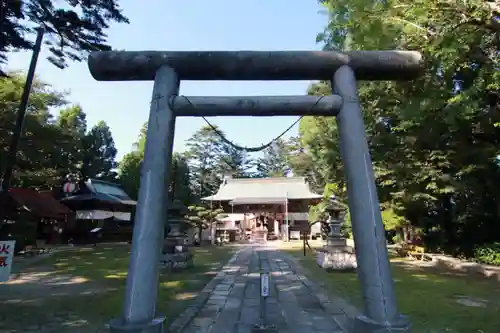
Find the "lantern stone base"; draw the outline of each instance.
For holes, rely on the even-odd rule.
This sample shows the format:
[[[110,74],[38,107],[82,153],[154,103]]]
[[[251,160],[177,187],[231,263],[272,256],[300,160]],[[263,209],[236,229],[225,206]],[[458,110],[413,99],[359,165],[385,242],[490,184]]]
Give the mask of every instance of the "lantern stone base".
[[[319,266],[327,270],[338,271],[344,271],[355,270],[357,267],[357,263],[355,255],[355,251],[353,247],[348,246],[345,239],[340,237],[330,237],[327,241],[327,245],[317,251],[317,256],[316,261]]]
[[[186,233],[181,232],[182,228],[186,223],[183,217],[187,213],[187,208],[178,200],[174,200],[169,207],[167,216],[169,217],[165,230],[166,236],[163,242],[162,253],[160,260],[160,267],[165,268],[169,271],[183,270],[193,266],[193,253],[189,252],[189,248],[186,244],[187,237]]]
[[[193,257],[194,257],[193,253],[189,252],[180,252],[176,253],[163,253],[160,260],[161,267],[166,269],[170,271],[176,271],[185,269],[190,268],[194,266]]]
[[[345,238],[341,237],[329,237],[326,242],[326,246],[323,248],[328,249],[339,249],[343,250],[346,249],[350,251],[350,247],[347,246],[347,242]]]

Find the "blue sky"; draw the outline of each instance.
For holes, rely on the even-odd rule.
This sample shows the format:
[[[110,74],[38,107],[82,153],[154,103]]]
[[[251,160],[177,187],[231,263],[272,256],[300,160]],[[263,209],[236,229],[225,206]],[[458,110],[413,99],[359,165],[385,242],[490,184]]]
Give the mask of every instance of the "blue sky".
[[[308,50],[321,49],[321,45],[315,43],[316,34],[324,29],[327,17],[319,13],[321,9],[316,0],[291,1],[287,0],[193,0],[189,1],[169,0],[120,0],[125,15],[132,21],[129,25],[114,25],[109,31],[109,42],[114,49],[135,50],[169,50],[173,51],[188,50]],[[80,104],[87,114],[89,127],[104,119],[111,128],[118,150],[118,160],[130,150],[142,124],[147,120],[152,86],[152,82],[97,82],[90,75],[86,63],[73,63],[62,71],[48,63],[43,52],[37,67],[37,74],[42,80],[51,84],[59,90],[70,91],[70,102]],[[202,95],[225,96],[238,95],[281,95],[304,94],[309,83],[304,81],[284,82],[277,81],[267,82],[256,81],[248,82],[221,81],[217,82],[193,81],[183,81],[179,93],[187,96]],[[209,119],[224,131],[230,140],[244,146],[256,146],[269,141],[285,129],[294,121],[294,117],[267,118],[220,117]],[[205,123],[200,118],[182,118],[177,121],[175,151],[182,151],[186,140]],[[8,68],[12,70],[28,70],[30,53],[12,53],[9,58]],[[297,134],[296,126],[290,133]]]

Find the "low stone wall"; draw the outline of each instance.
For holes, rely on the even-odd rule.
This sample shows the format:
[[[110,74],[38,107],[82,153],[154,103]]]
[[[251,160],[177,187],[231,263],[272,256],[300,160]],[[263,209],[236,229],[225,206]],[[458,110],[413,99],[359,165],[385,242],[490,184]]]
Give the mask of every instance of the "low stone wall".
[[[181,270],[192,267],[194,266],[193,259],[194,255],[190,252],[181,252],[177,253],[163,253],[160,261],[162,266],[170,271]]]
[[[463,272],[471,274],[479,274],[489,278],[492,278],[500,282],[500,267],[496,266],[486,265],[474,262],[462,260],[449,256],[437,254],[432,254],[428,255],[432,258],[432,265],[435,266],[440,266],[440,265],[452,270]]]

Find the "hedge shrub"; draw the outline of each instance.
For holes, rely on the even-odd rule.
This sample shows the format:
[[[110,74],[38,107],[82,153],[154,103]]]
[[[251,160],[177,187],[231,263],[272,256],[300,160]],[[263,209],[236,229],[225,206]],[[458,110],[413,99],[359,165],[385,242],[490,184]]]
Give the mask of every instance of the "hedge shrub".
[[[475,260],[479,262],[484,264],[500,266],[500,242],[495,242],[497,243],[488,244],[480,246],[475,249],[474,254]]]

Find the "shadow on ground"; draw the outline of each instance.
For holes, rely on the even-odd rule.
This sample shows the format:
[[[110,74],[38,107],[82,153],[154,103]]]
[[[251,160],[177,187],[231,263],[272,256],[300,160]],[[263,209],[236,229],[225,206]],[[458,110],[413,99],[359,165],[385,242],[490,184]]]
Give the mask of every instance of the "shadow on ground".
[[[116,245],[103,245],[96,248],[75,248],[70,250],[59,252],[18,269],[14,268],[14,274],[9,282],[0,284],[0,332],[55,332],[59,333],[70,332],[105,332],[105,323],[119,314],[121,310],[130,252],[130,245],[118,244]],[[169,320],[177,316],[229,259],[234,249],[226,247],[195,248],[194,267],[178,273],[161,273],[157,308],[158,312],[167,314]]]
[[[411,263],[406,259],[393,259],[391,261],[393,280],[394,280],[398,305],[401,312],[411,317],[415,332],[423,332],[430,331],[439,332],[482,333],[495,332],[500,325],[500,318],[497,314],[500,310],[500,284],[496,280],[473,274],[452,271],[443,267],[419,267]],[[291,255],[305,267],[311,279],[321,284],[333,295],[340,296],[350,303],[362,309],[363,305],[359,282],[356,272],[328,272],[317,266],[313,255],[309,250],[305,258],[300,248],[285,248],[281,250]]]

